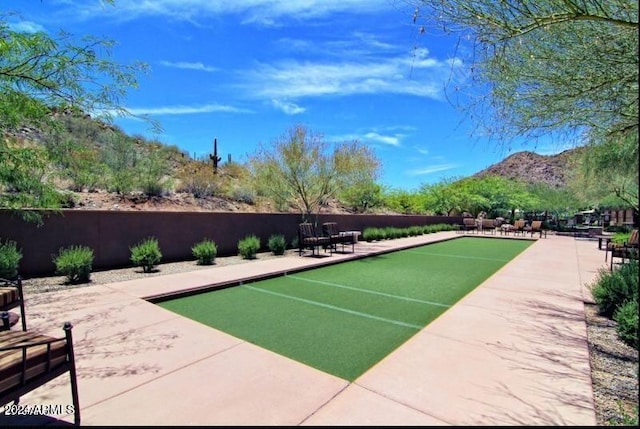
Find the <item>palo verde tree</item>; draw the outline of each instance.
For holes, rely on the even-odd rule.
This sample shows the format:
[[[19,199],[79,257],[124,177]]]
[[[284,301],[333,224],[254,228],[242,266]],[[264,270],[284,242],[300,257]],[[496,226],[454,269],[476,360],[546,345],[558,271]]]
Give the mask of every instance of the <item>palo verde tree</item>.
[[[110,57],[114,42],[91,37],[77,38],[65,31],[54,37],[44,31],[35,33],[15,31],[8,24],[9,12],[0,12],[0,129],[7,131],[26,125],[37,126],[52,125],[52,114],[61,109],[69,109],[101,115],[103,119],[109,120],[114,114],[127,115],[127,111],[120,106],[127,89],[137,86],[136,75],[147,67],[143,64],[124,65],[113,62]],[[36,174],[47,164],[46,153],[35,148],[18,144],[10,132],[3,132],[0,138],[0,208],[54,208],[60,205],[54,187],[44,174]]]
[[[299,210],[304,220],[309,220],[313,214],[318,214],[322,204],[352,184],[362,182],[375,177],[379,164],[373,153],[358,142],[340,143],[332,147],[323,139],[322,135],[313,132],[301,125],[296,125],[269,146],[262,145],[249,159],[248,164],[257,193],[271,197],[281,208],[289,204]]]
[[[586,180],[591,183],[609,176],[613,171],[622,178],[612,182],[608,190],[637,208],[638,166],[638,3],[634,0],[525,0],[514,2],[486,0],[415,0],[414,20],[423,34],[429,34],[429,25],[436,25],[445,31],[460,34],[460,48],[456,53],[467,65],[460,70],[470,73],[454,84],[457,91],[448,93],[452,100],[468,112],[483,134],[491,136],[507,144],[515,137],[531,141],[543,136],[559,137],[590,148],[603,147],[589,153],[583,164]],[[462,82],[468,82],[472,90],[466,92]],[[633,188],[629,196],[629,184]]]

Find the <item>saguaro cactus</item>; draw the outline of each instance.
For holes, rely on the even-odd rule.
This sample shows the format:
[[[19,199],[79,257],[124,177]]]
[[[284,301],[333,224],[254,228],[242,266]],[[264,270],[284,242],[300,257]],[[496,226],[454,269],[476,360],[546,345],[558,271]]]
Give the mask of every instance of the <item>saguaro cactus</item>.
[[[221,160],[221,159],[222,158],[217,155],[217,139],[214,139],[214,153],[209,155],[210,158],[213,162],[214,174],[217,174],[217,170],[218,164]]]

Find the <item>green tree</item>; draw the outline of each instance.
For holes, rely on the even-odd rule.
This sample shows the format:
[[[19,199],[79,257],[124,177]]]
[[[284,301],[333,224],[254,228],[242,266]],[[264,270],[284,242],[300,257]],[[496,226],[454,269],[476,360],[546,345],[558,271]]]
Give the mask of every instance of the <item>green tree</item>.
[[[515,136],[534,137],[556,130],[595,131],[602,135],[637,134],[638,126],[638,2],[631,0],[526,0],[515,2],[487,0],[422,0],[413,2],[417,7],[415,19],[425,34],[432,22],[449,32],[458,32],[463,40],[470,40],[471,54],[462,59],[469,62],[474,93],[478,94],[481,115],[475,116],[494,137],[507,138]],[[481,88],[487,88],[488,92],[480,93]]]
[[[418,192],[395,188],[397,189],[389,189],[384,195],[384,205],[393,211],[404,214],[421,214],[426,212],[426,201],[424,195]]]
[[[145,153],[141,155],[137,167],[138,183],[145,194],[149,196],[157,196],[162,195],[166,185],[168,184],[165,179],[169,173],[168,150],[159,143],[156,142],[149,145]]]
[[[128,88],[137,86],[137,74],[145,70],[146,66],[140,63],[129,65],[118,64],[111,59],[111,51],[115,42],[88,36],[80,39],[62,31],[56,38],[43,32],[29,33],[12,30],[7,23],[8,13],[0,13],[0,129],[10,130],[23,125],[51,124],[52,112],[67,109],[103,114],[108,121],[113,114],[124,115],[130,114],[120,106]],[[38,208],[60,208],[60,198],[56,197],[55,187],[41,174],[33,174],[33,168],[38,169],[47,162],[46,154],[36,148],[20,145],[16,140],[2,135],[0,144],[0,208],[20,209],[25,207]]]
[[[476,123],[481,134],[493,137],[508,145],[512,138],[522,138],[532,142],[541,136],[562,135],[566,142],[588,146],[589,153],[583,163],[584,183],[593,184],[615,175],[615,180],[607,180],[607,187],[599,190],[626,201],[638,213],[637,193],[638,185],[638,2],[631,0],[526,0],[514,2],[487,0],[421,0],[412,2],[416,7],[414,22],[419,25],[420,32],[428,34],[432,24],[446,31],[460,34],[461,46],[455,53],[465,65],[462,78],[453,82],[454,92],[449,91],[450,99],[469,113]],[[473,87],[471,91],[464,90],[465,83]]]
[[[533,209],[539,212],[543,211],[552,215],[556,223],[560,218],[572,216],[578,210],[585,205],[570,187],[566,187],[556,188],[543,183],[538,183],[529,186],[529,192],[536,196],[536,204]]]
[[[332,149],[322,136],[309,130],[304,126],[298,124],[266,148],[263,144],[249,159],[249,166],[258,194],[270,196],[280,207],[290,204],[301,212],[303,220],[309,220],[312,214],[318,214],[321,205],[353,183],[368,177],[375,177],[375,171],[378,167],[378,163],[373,154],[357,142],[336,144]]]
[[[445,178],[439,182],[432,184],[423,184],[420,188],[419,192],[424,195],[425,201],[425,207],[427,211],[437,215],[444,215],[448,216],[453,215],[456,211],[460,210],[461,204],[459,196],[455,191],[453,184],[455,181],[461,179]]]
[[[108,167],[109,183],[109,188],[124,197],[133,190],[136,184],[137,172],[136,168],[138,155],[132,139],[119,133],[112,132],[106,135],[105,147],[103,151],[103,162]]]
[[[12,138],[1,138],[0,143],[0,208],[19,211],[25,220],[41,223],[42,217],[38,212],[30,211],[21,211],[24,207],[42,208],[60,207],[63,197],[55,188],[52,182],[52,177],[48,175],[47,154],[45,148],[33,147],[24,147]]]

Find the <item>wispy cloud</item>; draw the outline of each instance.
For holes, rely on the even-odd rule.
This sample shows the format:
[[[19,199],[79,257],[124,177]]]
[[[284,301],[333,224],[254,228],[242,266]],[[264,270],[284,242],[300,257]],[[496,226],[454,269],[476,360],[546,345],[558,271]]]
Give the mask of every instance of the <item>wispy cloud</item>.
[[[397,147],[401,146],[401,141],[407,135],[401,134],[382,134],[376,131],[370,131],[363,133],[355,133],[339,135],[327,136],[327,140],[336,142],[351,141],[357,141],[366,143],[381,144]]]
[[[291,102],[287,102],[279,100],[272,100],[272,105],[283,112],[288,115],[295,115],[303,113],[307,110],[306,109],[296,104]]]
[[[86,5],[74,5],[76,18],[88,19],[98,16],[111,15],[114,19],[125,20],[130,20],[146,16],[162,16],[189,21],[199,20],[227,14],[241,15],[243,24],[259,24],[269,26],[276,25],[279,20],[285,19],[306,20],[329,16],[334,13],[340,13],[349,11],[360,14],[388,9],[392,7],[388,0],[245,0],[223,1],[201,0],[117,0],[115,7],[107,7],[103,5],[90,4]]]
[[[434,59],[412,66],[415,68],[429,68],[431,77],[427,79],[409,79],[410,68],[406,57],[393,57],[391,58],[359,62],[331,62],[286,60],[271,64],[261,64],[251,71],[244,73],[244,88],[247,94],[257,98],[276,99],[287,97],[291,99],[332,95],[344,96],[362,94],[399,94],[438,99],[442,99],[442,89],[449,72],[449,66]]]
[[[14,22],[7,24],[12,31],[24,33],[29,33],[46,32],[45,28],[41,25],[30,21],[21,21],[17,22]]]
[[[451,163],[449,164],[441,164],[428,166],[423,168],[409,170],[405,173],[410,176],[416,176],[427,175],[439,172],[450,170],[458,167],[460,165]]]
[[[136,108],[127,108],[128,111],[135,115],[182,115],[208,113],[220,112],[235,113],[253,113],[250,110],[238,108],[232,106],[216,104],[206,104],[208,105],[196,106],[186,106],[182,105],[174,106],[152,107]]]
[[[166,67],[182,69],[195,70],[209,72],[214,72],[219,70],[218,68],[211,66],[207,66],[200,62],[174,62],[162,60],[158,63]]]
[[[400,137],[396,135],[393,136],[389,135],[382,135],[378,133],[374,132],[370,132],[365,134],[363,140],[375,142],[393,146],[400,146]]]

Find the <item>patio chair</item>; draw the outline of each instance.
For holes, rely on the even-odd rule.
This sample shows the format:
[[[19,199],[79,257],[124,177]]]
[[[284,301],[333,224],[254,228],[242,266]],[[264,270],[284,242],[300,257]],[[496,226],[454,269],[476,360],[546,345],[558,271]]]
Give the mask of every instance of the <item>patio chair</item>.
[[[477,231],[478,229],[478,225],[475,218],[468,217],[464,217],[466,218],[463,218],[463,224],[462,226],[463,232],[470,231]]]
[[[621,244],[617,243],[609,242],[607,246],[606,252],[611,252],[610,270],[613,270],[614,257],[621,258],[621,263],[624,263],[625,259],[638,259],[640,251],[639,236],[638,229],[634,229],[626,242]],[[607,257],[605,252],[605,262]]]
[[[11,402],[18,404],[21,396],[68,372],[70,377],[74,419],[75,424],[80,426],[80,411],[78,395],[76,370],[72,336],[71,332],[72,326],[68,321],[63,327],[66,336],[60,338],[56,338],[31,332],[15,331],[0,331],[0,404],[7,405]]]
[[[533,220],[530,226],[525,226],[524,228],[525,236],[527,232],[531,234],[532,238],[536,232],[540,234],[540,239],[541,237],[542,239],[543,233],[546,239],[546,230],[543,230],[542,225],[542,221],[537,220]]]
[[[325,249],[329,248],[331,253],[331,242],[329,237],[325,236],[320,236],[316,234],[313,224],[306,222],[299,224],[298,235],[299,255],[301,256],[304,249],[311,249],[312,255],[316,255],[316,250],[321,247]]]
[[[483,234],[488,233],[495,234],[496,228],[495,219],[482,218],[481,223],[481,227]]]
[[[525,233],[526,221],[522,219],[521,219],[514,221],[513,229],[514,235],[520,234],[524,235]]]
[[[323,230],[323,236],[329,237],[330,241],[330,245],[333,251],[337,252],[337,245],[341,244],[342,248],[342,252],[344,252],[344,246],[346,242],[352,245],[352,252],[356,251],[355,250],[355,241],[352,235],[343,233],[339,231],[336,222],[326,222],[322,224]]]
[[[21,278],[19,275],[16,280],[12,280],[0,278],[0,312],[7,312],[12,309],[18,307],[20,308],[20,316],[23,331],[27,331],[26,323],[24,301],[22,282]],[[9,330],[12,325],[18,321],[13,319],[8,312],[7,317],[2,318],[2,324],[0,324],[0,331]]]

